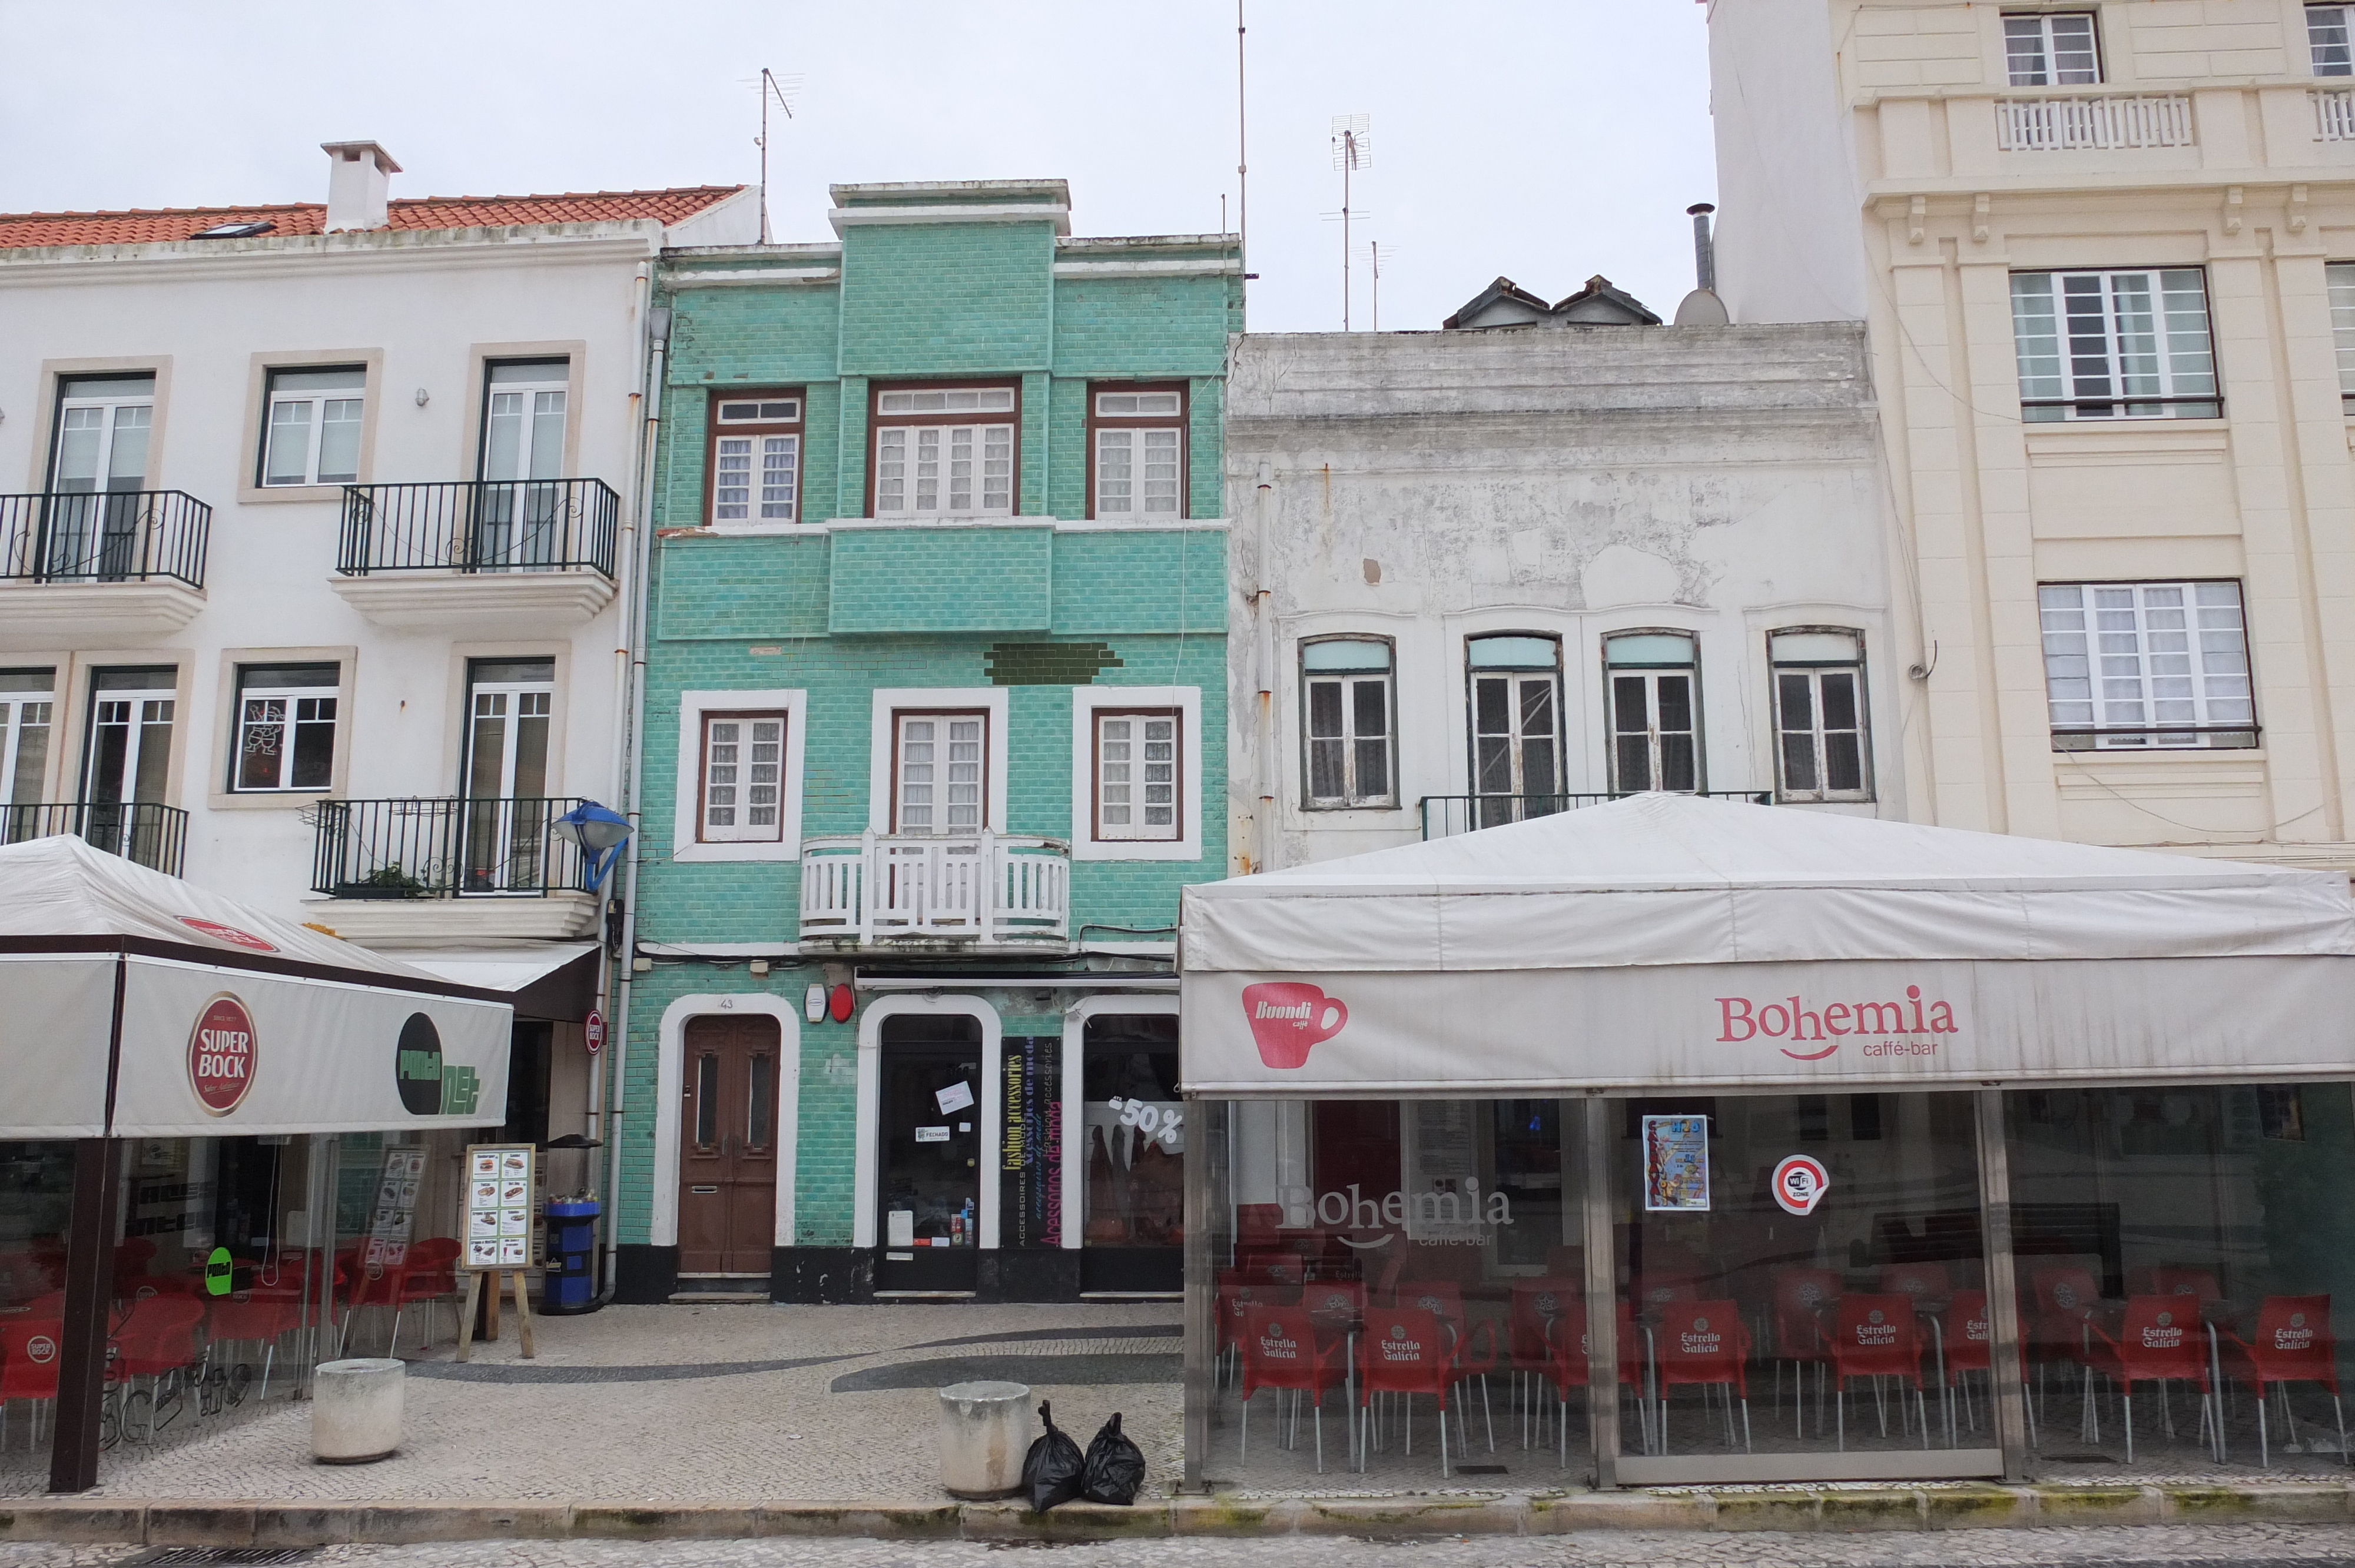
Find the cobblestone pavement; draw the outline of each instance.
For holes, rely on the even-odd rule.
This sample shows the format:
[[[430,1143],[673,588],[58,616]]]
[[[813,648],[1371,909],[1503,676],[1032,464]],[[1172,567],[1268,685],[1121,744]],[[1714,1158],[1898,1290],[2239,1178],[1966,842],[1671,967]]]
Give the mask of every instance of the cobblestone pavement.
[[[1540,1539],[1466,1539],[1380,1546],[1339,1537],[1232,1541],[1190,1538],[1023,1549],[1049,1555],[1056,1568],[1121,1568],[1149,1561],[1157,1568],[1354,1568],[1371,1561],[1389,1568],[1614,1568],[1657,1564],[1752,1568],[2173,1568],[2230,1563],[2247,1568],[2355,1562],[2355,1529],[2344,1527],[2151,1527],[1801,1536],[1768,1533],[1588,1534]],[[769,1540],[739,1542],[471,1542],[434,1545],[329,1547],[301,1555],[300,1562],[383,1568],[1006,1568],[1006,1549],[975,1542],[912,1543],[844,1540]],[[0,1568],[97,1568],[136,1562],[147,1549],[0,1544]]]
[[[270,1402],[200,1417],[190,1408],[150,1443],[120,1443],[102,1457],[99,1498],[689,1501],[724,1499],[939,1499],[934,1388],[973,1376],[1014,1376],[1033,1385],[1082,1445],[1114,1409],[1145,1452],[1157,1489],[1178,1474],[1183,1446],[1176,1304],[983,1306],[965,1304],[837,1308],[733,1305],[612,1308],[592,1315],[538,1319],[536,1360],[521,1361],[511,1319],[505,1338],[458,1366],[446,1339],[408,1376],[405,1443],[395,1457],[371,1466],[327,1467],[309,1461],[309,1407],[282,1400],[282,1372]],[[20,1404],[0,1465],[0,1497],[39,1495],[46,1483],[46,1455],[30,1452]],[[350,1346],[355,1355],[380,1351],[364,1322]]]

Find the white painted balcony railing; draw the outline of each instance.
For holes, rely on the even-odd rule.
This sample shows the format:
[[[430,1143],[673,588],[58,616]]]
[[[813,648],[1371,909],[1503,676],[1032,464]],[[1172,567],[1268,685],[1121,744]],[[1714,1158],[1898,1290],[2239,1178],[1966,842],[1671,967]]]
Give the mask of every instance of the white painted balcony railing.
[[[2319,142],[2355,141],[2355,90],[2311,90],[2308,95],[2313,106],[2316,123],[2315,139]]]
[[[2006,151],[2057,151],[2188,146],[2193,143],[2190,101],[2180,94],[2132,97],[2058,98],[1998,101],[1999,147]]]
[[[1063,841],[986,832],[955,835],[864,835],[810,838],[803,842],[800,929],[803,939],[881,944],[904,939],[969,941],[983,945],[1068,938],[1071,853]]]

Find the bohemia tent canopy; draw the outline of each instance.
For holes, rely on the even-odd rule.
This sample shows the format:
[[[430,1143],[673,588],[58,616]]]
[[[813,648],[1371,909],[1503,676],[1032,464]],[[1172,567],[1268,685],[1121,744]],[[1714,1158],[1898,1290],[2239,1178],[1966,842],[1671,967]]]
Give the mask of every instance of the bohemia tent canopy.
[[[500,994],[455,984],[101,852],[76,837],[58,836],[0,849],[0,1139],[248,1135],[470,1126],[504,1119],[511,1009]]]
[[[2346,875],[1910,825],[1810,810],[1649,794],[1462,836],[1186,889],[1180,920],[1185,1090],[1199,1096],[1502,1095],[1604,1087],[1851,1087],[2072,1081],[2347,1076],[2355,1070],[2355,908]]]

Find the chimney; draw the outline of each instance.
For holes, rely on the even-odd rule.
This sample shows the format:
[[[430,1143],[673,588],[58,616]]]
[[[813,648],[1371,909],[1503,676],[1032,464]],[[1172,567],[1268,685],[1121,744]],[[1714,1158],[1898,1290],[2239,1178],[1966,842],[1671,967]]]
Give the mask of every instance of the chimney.
[[[369,140],[321,144],[331,158],[331,176],[325,228],[329,232],[383,228],[387,227],[389,175],[400,172],[400,166],[379,144]]]
[[[1715,211],[1712,204],[1701,203],[1689,207],[1688,211],[1693,219],[1698,289],[1714,292],[1715,281],[1713,242],[1710,230],[1710,215]]]

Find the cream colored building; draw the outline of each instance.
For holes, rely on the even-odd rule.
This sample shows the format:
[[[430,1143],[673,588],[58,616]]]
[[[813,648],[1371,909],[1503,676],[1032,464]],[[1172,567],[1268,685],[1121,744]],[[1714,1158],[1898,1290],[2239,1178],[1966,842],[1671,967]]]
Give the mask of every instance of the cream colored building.
[[[1944,0],[1710,0],[1713,101],[1721,172],[1719,287],[1736,323],[1867,321],[1897,523],[1891,628],[1910,671],[1900,696],[1908,815],[1949,825],[2325,865],[2355,863],[2355,475],[2348,413],[2355,355],[2355,78],[2349,77],[2348,7],[2277,0],[2112,0],[1993,5]]]

